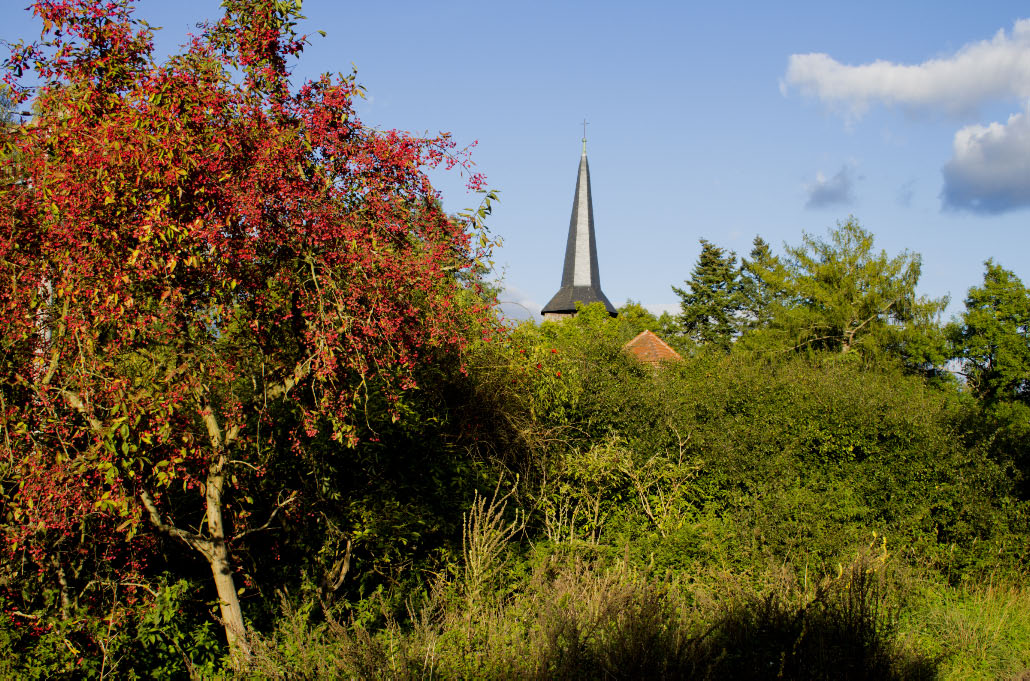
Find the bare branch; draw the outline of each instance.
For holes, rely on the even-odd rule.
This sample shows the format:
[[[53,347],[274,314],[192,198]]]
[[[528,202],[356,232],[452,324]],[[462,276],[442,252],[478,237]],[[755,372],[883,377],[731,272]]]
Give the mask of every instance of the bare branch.
[[[297,492],[293,492],[286,500],[278,504],[273,510],[265,523],[259,527],[246,530],[236,535],[233,539],[240,539],[250,534],[268,529],[270,525],[279,511],[294,501],[297,496]]]
[[[201,416],[207,430],[213,451],[221,451],[225,444],[223,433],[214,414],[213,408],[209,403],[205,403],[201,411]]]
[[[146,490],[140,493],[141,501],[148,512],[150,523],[159,531],[184,541],[188,545],[195,548],[207,557],[212,547],[212,542],[198,534],[186,531],[164,522],[153,500]]]
[[[334,565],[325,575],[319,588],[319,594],[325,607],[327,598],[331,599],[332,596],[342,585],[346,576],[349,572],[351,561],[352,540],[348,538],[343,558],[337,561]]]
[[[53,377],[56,371],[60,354],[58,347],[52,347],[49,366],[41,380],[41,385],[45,386],[49,384]],[[70,298],[65,297],[60,322],[59,321],[56,339],[51,338],[51,345],[56,344],[56,340],[60,340],[64,336],[66,328],[65,320],[68,314]]]
[[[157,598],[159,594],[155,590],[148,586],[140,583],[130,582],[121,582],[122,586],[140,588],[148,592],[153,596]]]
[[[13,453],[14,451],[11,442],[8,430],[7,420],[6,418],[0,423],[0,427],[2,427],[4,438],[5,451],[8,453],[8,459],[13,461]],[[0,391],[0,409],[3,413],[7,414],[7,405],[2,393]]]
[[[870,317],[865,320],[856,327],[850,331],[850,337],[853,338],[856,333],[867,324],[886,312],[897,303],[897,299],[893,299],[885,306]]]
[[[281,382],[265,389],[264,394],[265,399],[275,399],[286,394],[301,381],[310,374],[313,357],[309,357],[308,359],[296,365],[291,375]]]
[[[784,353],[789,353],[816,342],[823,340],[828,340],[842,337],[838,335],[829,335],[825,336],[812,338],[796,345],[780,352]]]
[[[242,460],[235,459],[226,461],[226,465],[240,465],[245,466],[255,471],[259,471],[260,467],[253,464],[249,462]]]
[[[69,406],[78,412],[88,423],[95,433],[101,437],[105,437],[107,433],[101,422],[89,413],[84,402],[78,394],[65,389],[60,389],[59,392]]]

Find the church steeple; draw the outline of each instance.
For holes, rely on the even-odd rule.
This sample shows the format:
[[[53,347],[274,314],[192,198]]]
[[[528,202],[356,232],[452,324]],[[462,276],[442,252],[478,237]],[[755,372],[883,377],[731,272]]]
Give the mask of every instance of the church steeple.
[[[552,299],[542,310],[544,317],[549,319],[558,318],[574,314],[577,302],[585,303],[602,302],[613,317],[617,314],[615,308],[601,291],[595,237],[589,169],[586,150],[585,121],[584,135],[566,249],[561,287]]]

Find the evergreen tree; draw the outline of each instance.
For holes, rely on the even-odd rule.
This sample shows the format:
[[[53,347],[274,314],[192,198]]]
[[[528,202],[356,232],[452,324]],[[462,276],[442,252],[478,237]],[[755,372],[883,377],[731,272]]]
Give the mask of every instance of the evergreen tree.
[[[681,313],[678,319],[681,331],[691,339],[701,344],[711,343],[728,348],[738,329],[738,315],[741,309],[740,286],[740,271],[737,265],[735,252],[727,251],[701,238],[702,251],[685,290],[674,286],[673,291],[680,297]]]
[[[965,301],[966,309],[962,317],[961,326],[951,328],[956,355],[963,362],[963,373],[971,389],[981,398],[990,401],[1015,399],[1030,400],[1030,291],[1015,274],[988,260],[982,286],[971,288]]]
[[[740,295],[742,315],[740,319],[741,332],[768,326],[773,316],[773,307],[782,297],[781,293],[764,279],[761,273],[774,271],[781,265],[778,257],[773,254],[767,242],[760,236],[756,236],[753,241],[753,247],[748,259],[741,258],[740,279]]]

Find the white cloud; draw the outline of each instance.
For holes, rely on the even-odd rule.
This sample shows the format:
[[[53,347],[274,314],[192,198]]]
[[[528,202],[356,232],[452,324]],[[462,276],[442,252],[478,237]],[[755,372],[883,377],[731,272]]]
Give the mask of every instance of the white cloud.
[[[845,205],[854,202],[853,188],[856,180],[852,167],[845,163],[833,177],[828,178],[821,172],[817,173],[815,181],[805,185],[805,190],[808,195],[805,208],[819,208],[831,206]]]
[[[1011,115],[1005,124],[994,122],[989,125],[970,125],[959,130],[955,135],[953,145],[953,156],[942,169],[944,184],[941,195],[944,207],[983,213],[999,213],[1030,205],[1030,107],[1023,112]]]
[[[533,300],[530,296],[516,286],[504,286],[498,295],[498,307],[503,318],[516,321],[531,320],[539,320],[542,305]]]
[[[916,65],[899,64],[882,60],[856,66],[842,64],[825,53],[795,54],[790,56],[786,73],[781,83],[781,91],[786,93],[789,87],[793,87],[855,117],[860,116],[874,103],[961,114],[975,110],[978,105],[997,99],[1030,97],[1030,19],[1016,20],[1010,35],[1001,30],[991,39],[965,45],[951,56],[928,60]]]

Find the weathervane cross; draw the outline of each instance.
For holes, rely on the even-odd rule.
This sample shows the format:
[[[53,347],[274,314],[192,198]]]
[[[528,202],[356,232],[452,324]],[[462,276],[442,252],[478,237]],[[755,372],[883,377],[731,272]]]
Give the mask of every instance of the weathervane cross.
[[[582,125],[583,125],[583,141],[586,141],[586,128],[588,124],[587,120],[584,118]]]

